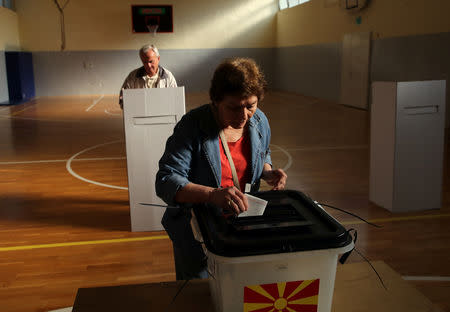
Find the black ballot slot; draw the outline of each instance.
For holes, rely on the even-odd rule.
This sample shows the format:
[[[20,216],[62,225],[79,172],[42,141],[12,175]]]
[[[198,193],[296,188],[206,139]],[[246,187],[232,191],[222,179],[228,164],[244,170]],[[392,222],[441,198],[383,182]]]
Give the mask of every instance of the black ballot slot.
[[[253,195],[268,201],[264,214],[260,216],[224,218],[214,207],[199,205],[195,206],[193,210],[206,246],[209,251],[218,255],[230,257],[245,256],[287,252],[311,250],[343,247],[351,242],[351,237],[341,225],[308,197],[299,191],[287,190],[283,191],[271,191],[254,193]]]
[[[295,230],[303,230],[298,227],[303,227],[311,225],[311,221],[305,219],[299,212],[295,202],[290,200],[283,199],[279,200],[275,199],[269,200],[269,201],[263,216],[240,217],[236,217],[228,219],[231,228],[237,231],[249,231],[262,230],[271,231],[290,230],[287,228],[298,228]],[[307,227],[302,229],[307,231]]]

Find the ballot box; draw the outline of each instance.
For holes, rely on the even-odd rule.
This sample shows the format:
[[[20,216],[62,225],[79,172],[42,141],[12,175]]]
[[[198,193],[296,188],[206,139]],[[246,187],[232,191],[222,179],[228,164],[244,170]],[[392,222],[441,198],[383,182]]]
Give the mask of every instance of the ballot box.
[[[157,197],[155,189],[155,177],[158,170],[158,163],[164,151],[166,141],[173,131],[175,125],[185,113],[185,100],[184,87],[171,88],[133,89],[123,89],[124,116],[127,162],[131,225],[132,231],[154,231],[163,230],[161,221],[165,208],[139,205],[142,203],[147,203],[165,205],[163,201]]]
[[[224,218],[221,213],[211,206],[205,207],[198,205],[194,207],[191,225],[196,239],[203,242],[208,260],[208,269],[211,295],[217,312],[240,311],[253,311],[258,308],[270,311],[307,311],[330,312],[335,279],[338,255],[351,251],[354,245],[350,234],[317,204],[301,192],[287,190],[262,192],[253,195],[269,201],[263,215],[238,218]]]
[[[425,81],[391,82],[372,82],[372,95],[370,133],[370,176],[369,199],[376,204],[394,212],[400,212],[415,211],[442,208],[442,194],[444,154],[445,114],[446,80],[431,80]]]

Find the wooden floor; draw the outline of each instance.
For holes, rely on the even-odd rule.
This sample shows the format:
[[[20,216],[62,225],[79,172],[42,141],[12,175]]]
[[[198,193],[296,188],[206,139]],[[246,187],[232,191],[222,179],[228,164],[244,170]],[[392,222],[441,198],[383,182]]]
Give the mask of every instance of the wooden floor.
[[[0,311],[46,311],[72,305],[78,288],[174,280],[175,279],[171,245],[164,232],[150,233],[131,233],[130,226],[126,172],[126,165],[122,116],[115,96],[94,97],[72,97],[42,98],[13,107],[0,107]],[[400,214],[393,214],[370,203],[368,199],[369,175],[369,117],[367,112],[346,107],[334,103],[289,93],[270,92],[260,107],[268,115],[272,129],[272,153],[275,166],[285,168],[288,174],[287,188],[303,191],[315,200],[349,210],[365,218],[377,221],[384,228],[378,229],[361,223],[353,217],[329,210],[344,226],[358,229],[357,249],[371,260],[382,260],[403,276],[447,277],[447,281],[411,281],[415,286],[444,311],[450,311],[450,198],[448,169],[444,174],[444,204],[442,210]],[[207,102],[207,94],[187,94],[188,109]],[[356,252],[349,257],[350,262],[364,261]],[[445,159],[447,169],[450,159],[447,155]]]

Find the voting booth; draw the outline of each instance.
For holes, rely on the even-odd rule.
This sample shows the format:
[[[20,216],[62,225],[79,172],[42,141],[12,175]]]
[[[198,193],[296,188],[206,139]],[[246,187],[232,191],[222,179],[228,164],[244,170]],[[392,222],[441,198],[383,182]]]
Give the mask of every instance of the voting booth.
[[[164,151],[166,141],[173,132],[173,128],[185,113],[185,98],[184,87],[171,88],[131,89],[123,90],[124,125],[125,129],[128,181],[131,223],[132,231],[156,231],[163,230],[161,220],[165,209],[161,207],[139,205],[145,203],[166,205],[156,194],[155,187],[155,179],[158,168],[158,163]]]
[[[431,80],[429,81],[390,82],[373,82],[372,87],[371,121],[370,140],[370,182],[369,199],[376,204],[394,212],[416,211],[441,208],[442,200],[445,120],[445,106],[446,84],[445,80]]]
[[[263,192],[252,194],[269,202],[262,216],[223,218],[221,212],[211,206],[205,207],[201,204],[194,206],[191,224],[195,238],[202,242],[207,256],[210,290],[216,312],[241,311],[305,311],[330,312],[334,287],[338,255],[352,251],[354,244],[348,231],[315,202],[301,192],[289,190]]]

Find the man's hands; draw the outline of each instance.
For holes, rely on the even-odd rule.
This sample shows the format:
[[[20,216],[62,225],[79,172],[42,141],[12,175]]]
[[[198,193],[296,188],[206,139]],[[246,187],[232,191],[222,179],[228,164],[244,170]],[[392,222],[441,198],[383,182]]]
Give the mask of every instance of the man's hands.
[[[267,182],[272,188],[274,190],[283,190],[285,187],[287,178],[287,174],[281,169],[276,169],[274,170],[264,170],[261,178]]]
[[[248,210],[248,202],[246,196],[234,186],[233,187],[223,188],[217,188],[212,190],[209,194],[208,201],[216,206],[221,208],[225,211],[231,211],[236,215]]]

